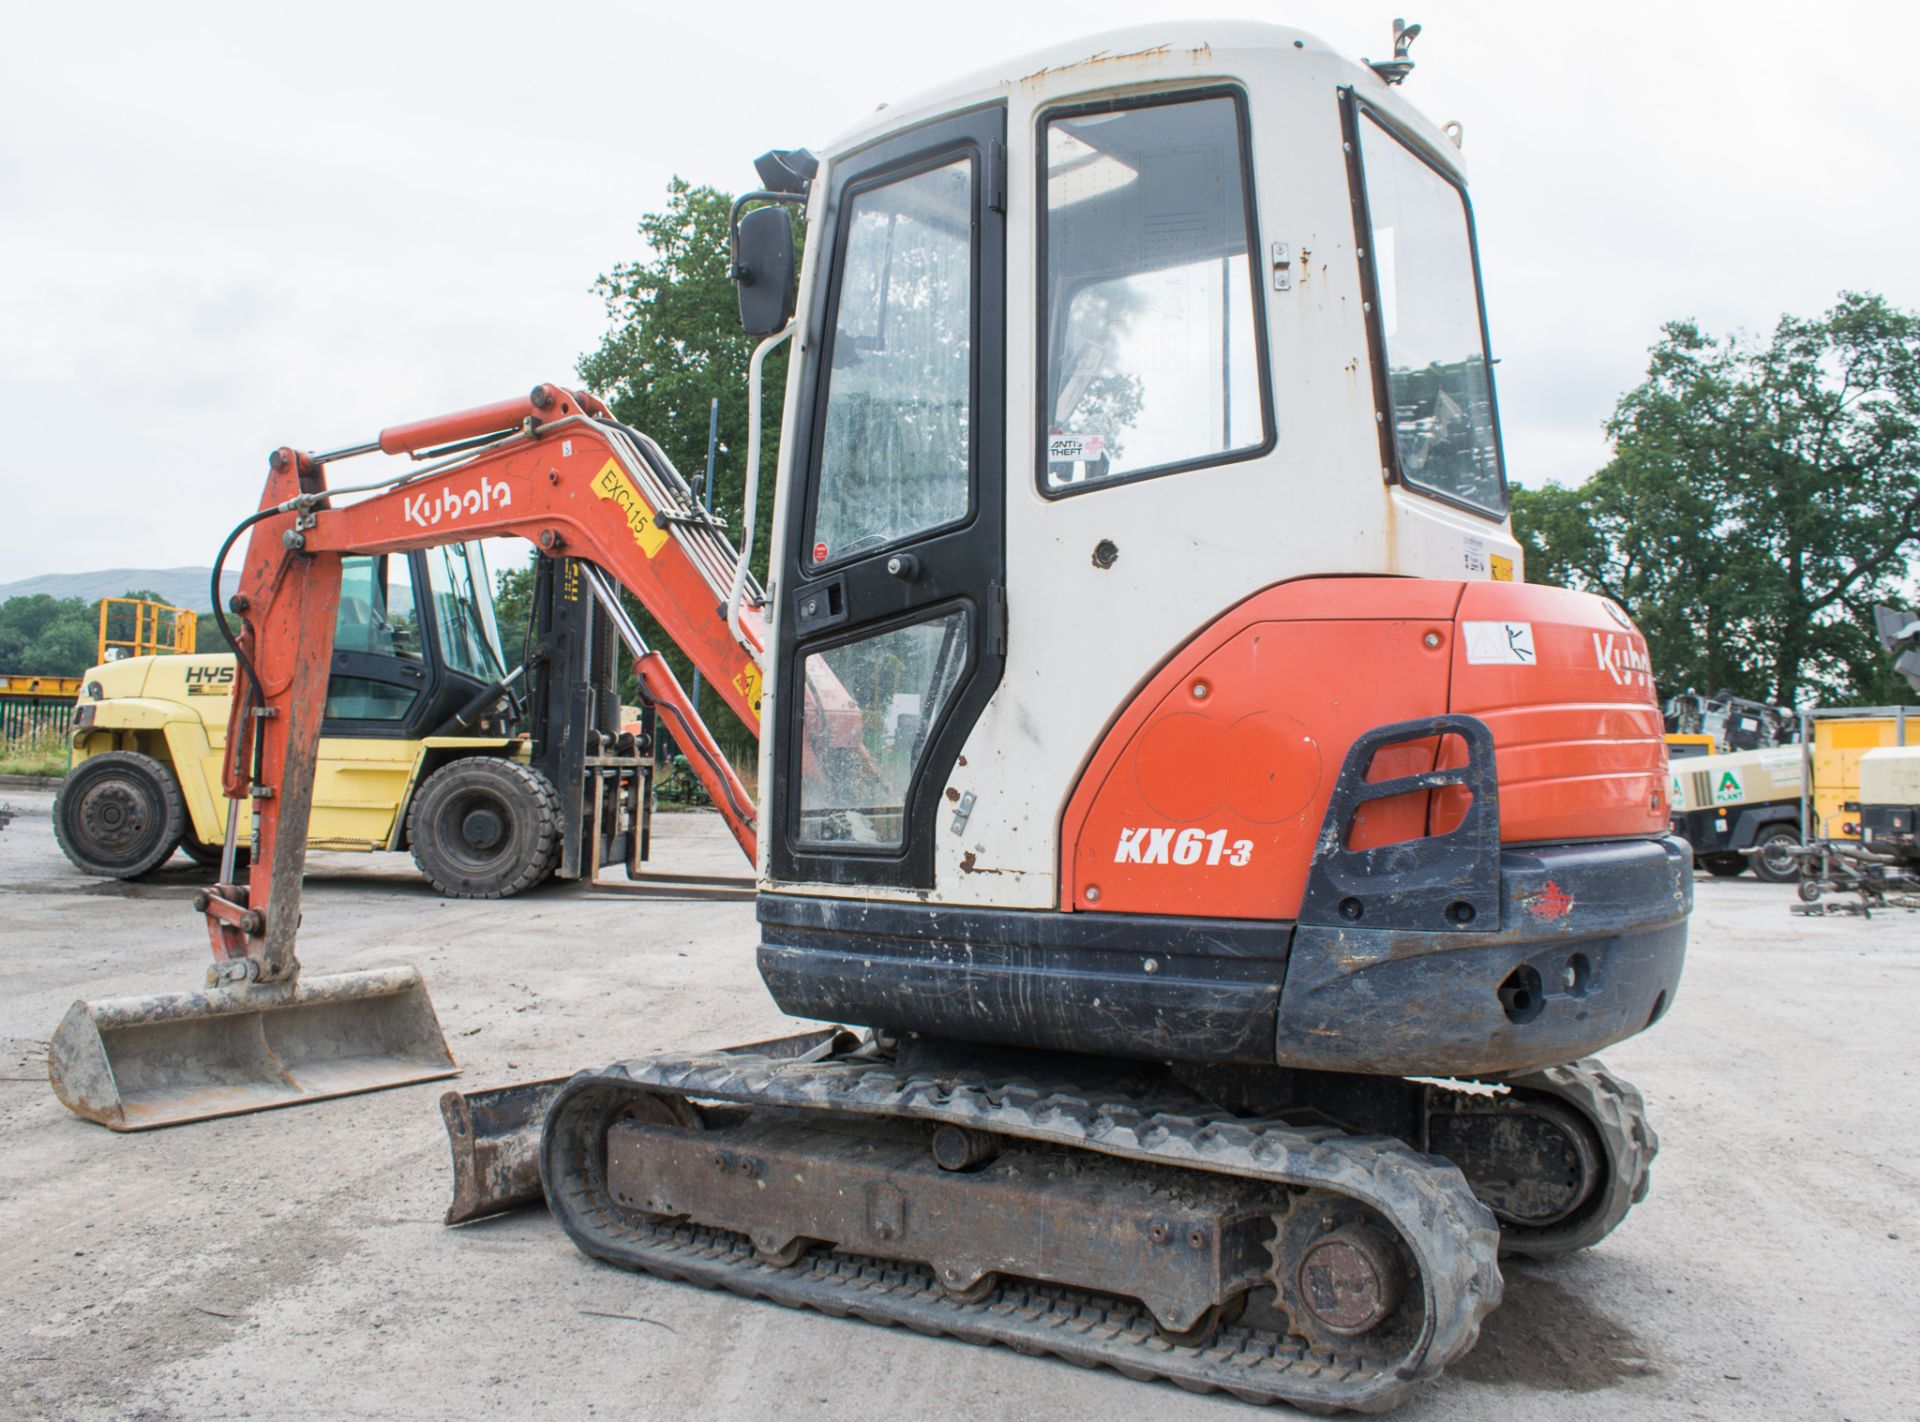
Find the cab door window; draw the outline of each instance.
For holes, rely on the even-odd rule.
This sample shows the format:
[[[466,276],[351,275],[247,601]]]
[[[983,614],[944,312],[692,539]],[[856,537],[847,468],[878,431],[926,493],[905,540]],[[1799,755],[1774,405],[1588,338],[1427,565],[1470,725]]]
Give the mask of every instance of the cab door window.
[[[1453,181],[1356,105],[1355,132],[1363,189],[1373,325],[1390,413],[1388,455],[1407,485],[1498,517],[1506,511],[1506,496],[1473,232],[1465,194]]]
[[[932,731],[953,697],[969,658],[967,611],[957,610],[934,619],[894,629],[804,658],[802,735],[810,756],[799,799],[799,838],[808,842],[897,849],[906,843],[905,811],[914,776]]]
[[[964,519],[969,512],[972,462],[973,182],[970,156],[856,193],[849,201],[833,330],[809,566],[823,566]]]
[[[497,680],[504,674],[488,576],[480,544],[474,543],[444,546],[426,551],[434,619],[445,664],[449,669],[483,681]]]
[[[408,558],[403,555],[353,556],[342,558],[342,577],[335,633],[335,650],[393,657],[419,663],[423,658],[420,629],[414,598]]]

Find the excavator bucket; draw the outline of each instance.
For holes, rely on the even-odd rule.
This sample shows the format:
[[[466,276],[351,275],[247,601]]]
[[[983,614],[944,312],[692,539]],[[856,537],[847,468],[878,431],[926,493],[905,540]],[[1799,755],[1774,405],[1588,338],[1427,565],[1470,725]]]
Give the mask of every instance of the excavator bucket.
[[[414,967],[400,966],[297,979],[291,983],[75,1002],[49,1042],[49,1073],[54,1092],[70,1110],[117,1131],[144,1130],[450,1077],[458,1074],[422,978]]]

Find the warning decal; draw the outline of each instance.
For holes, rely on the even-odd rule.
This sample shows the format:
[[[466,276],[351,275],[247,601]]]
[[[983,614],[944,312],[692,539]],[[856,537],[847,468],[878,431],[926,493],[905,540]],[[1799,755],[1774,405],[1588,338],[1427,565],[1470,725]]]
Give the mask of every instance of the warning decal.
[[[1476,665],[1534,665],[1536,660],[1532,628],[1529,622],[1481,621],[1468,621],[1461,624],[1468,663]]]
[[[747,703],[757,712],[760,706],[761,698],[762,676],[758,667],[750,658],[732,679],[732,684]]]
[[[1056,434],[1048,436],[1047,459],[1053,462],[1076,461],[1090,461],[1100,458],[1105,452],[1105,437],[1097,434],[1087,435],[1072,435]]]

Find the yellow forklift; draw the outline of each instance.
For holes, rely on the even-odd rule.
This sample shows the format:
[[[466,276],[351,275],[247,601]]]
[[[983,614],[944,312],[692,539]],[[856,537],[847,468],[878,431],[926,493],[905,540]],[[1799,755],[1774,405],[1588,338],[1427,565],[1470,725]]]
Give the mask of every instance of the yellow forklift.
[[[525,662],[510,672],[505,665],[482,546],[474,543],[345,560],[313,799],[310,847],[351,852],[407,851],[441,894],[494,899],[526,891],[554,874],[581,876],[584,838],[593,832],[587,778],[607,780],[599,823],[600,863],[637,862],[644,855],[652,766],[650,726],[623,730],[604,612],[582,600],[577,580],[556,579],[549,561],[537,577]],[[73,766],[55,801],[54,832],[69,859],[86,873],[128,880],[154,872],[179,849],[202,866],[219,862],[231,807],[220,781],[236,662],[232,654],[170,655],[145,653],[105,660],[82,678],[72,722]],[[578,693],[592,706],[577,728],[565,704]],[[531,698],[519,683],[533,665]]]

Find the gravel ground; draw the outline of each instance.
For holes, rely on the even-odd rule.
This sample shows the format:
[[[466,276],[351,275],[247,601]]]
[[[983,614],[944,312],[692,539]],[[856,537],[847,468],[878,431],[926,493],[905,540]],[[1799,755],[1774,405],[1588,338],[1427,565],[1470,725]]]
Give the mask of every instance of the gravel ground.
[[[18,813],[0,841],[0,1415],[39,1418],[823,1417],[1185,1419],[1289,1415],[1054,1363],[770,1306],[623,1273],[581,1257],[537,1209],[451,1231],[438,1224],[448,1184],[435,1084],[141,1135],[116,1136],[67,1114],[45,1086],[44,1039],[72,1000],[195,986],[207,948],[186,900],[199,878],[183,859],[140,886],[85,879],[56,850],[43,791],[5,789],[0,802]],[[1397,1414],[1416,1419],[1920,1419],[1920,1084],[1912,1058],[1920,1009],[1920,917],[1806,920],[1788,915],[1791,891],[1747,880],[1701,882],[1685,989],[1658,1028],[1607,1053],[1608,1064],[1644,1089],[1663,1146],[1649,1200],[1595,1251],[1552,1265],[1509,1264],[1506,1299],[1471,1356]],[[411,961],[423,969],[469,1088],[545,1076],[658,1049],[720,1045],[790,1030],[757,983],[750,898],[694,898],[665,888],[558,889],[502,905],[437,900],[402,857],[317,854],[311,866],[302,954],[311,972]],[[678,814],[659,823],[657,870],[731,876],[745,869],[716,816]]]

